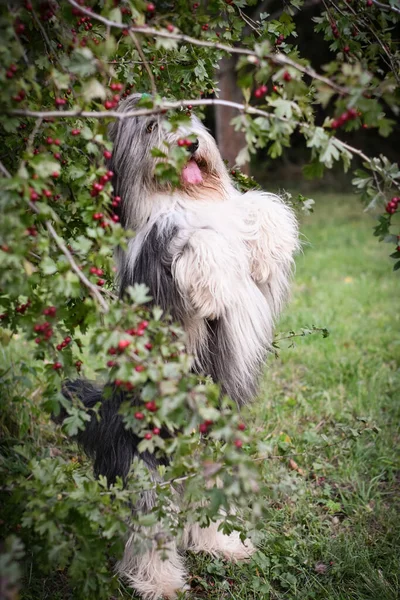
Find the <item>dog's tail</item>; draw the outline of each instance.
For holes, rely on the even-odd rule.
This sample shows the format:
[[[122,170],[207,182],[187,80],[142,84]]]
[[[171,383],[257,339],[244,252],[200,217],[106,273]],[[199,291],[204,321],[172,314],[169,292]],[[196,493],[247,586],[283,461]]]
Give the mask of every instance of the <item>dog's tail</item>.
[[[135,396],[130,393],[125,392],[110,384],[101,389],[94,384],[85,380],[65,381],[62,388],[63,396],[72,401],[79,400],[90,417],[84,429],[79,431],[75,437],[78,443],[89,457],[93,460],[95,476],[104,475],[107,479],[109,484],[115,483],[117,477],[121,477],[125,482],[128,475],[132,461],[137,452],[137,447],[140,440],[133,432],[125,427],[122,416],[119,412],[122,403],[127,401],[132,405],[137,404]],[[68,411],[63,407],[61,413],[53,419],[60,424],[68,417]]]

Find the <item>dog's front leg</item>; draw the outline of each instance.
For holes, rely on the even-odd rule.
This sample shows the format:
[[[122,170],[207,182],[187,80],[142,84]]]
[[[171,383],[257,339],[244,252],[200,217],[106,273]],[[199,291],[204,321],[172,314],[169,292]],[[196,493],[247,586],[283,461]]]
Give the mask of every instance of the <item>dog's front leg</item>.
[[[225,238],[213,230],[204,228],[196,231],[192,234],[180,252],[175,254],[172,266],[172,273],[180,293],[187,306],[188,311],[195,311],[197,317],[204,319],[217,319],[235,302],[235,294],[240,276],[243,271],[243,256],[236,256],[234,252]]]
[[[275,316],[280,313],[288,292],[290,276],[294,262],[293,257],[299,247],[297,223],[293,211],[276,196],[257,192],[249,192],[243,196],[243,207],[245,211],[246,224],[250,228],[246,243],[249,252],[251,275],[253,279],[267,298]]]

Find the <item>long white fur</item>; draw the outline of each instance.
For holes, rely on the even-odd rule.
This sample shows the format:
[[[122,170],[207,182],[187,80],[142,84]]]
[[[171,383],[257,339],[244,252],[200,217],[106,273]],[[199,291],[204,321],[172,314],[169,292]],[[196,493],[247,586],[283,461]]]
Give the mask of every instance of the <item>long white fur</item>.
[[[179,138],[193,134],[199,139],[199,148],[195,155],[197,161],[206,161],[209,174],[203,185],[183,185],[178,190],[159,185],[145,172],[142,180],[128,172],[119,189],[128,207],[125,226],[135,230],[136,236],[130,240],[124,261],[124,269],[132,270],[146,238],[156,223],[160,230],[176,226],[178,233],[172,240],[169,252],[172,257],[172,274],[185,307],[183,322],[187,335],[187,349],[201,363],[207,335],[207,321],[224,317],[232,349],[231,381],[223,382],[226,390],[234,395],[253,374],[272,342],[274,324],[287,296],[294,255],[299,246],[297,224],[292,210],[277,196],[257,191],[241,194],[233,185],[214,140],[198,118],[192,117],[190,128],[183,128],[167,134],[158,118],[158,131],[151,139],[151,144],[165,151],[165,142],[173,146]],[[133,537],[127,544],[124,556],[117,569],[145,599],[174,598],[178,589],[184,589],[186,572],[175,542],[168,544],[168,560],[162,561],[155,547],[138,557],[133,553]],[[218,522],[203,530],[196,524],[187,526],[182,543],[184,547],[195,552],[202,551],[234,560],[246,559],[254,550],[250,541],[242,543],[237,532],[227,536],[218,531]],[[127,146],[132,156],[140,156],[142,140],[138,134],[137,138],[114,146],[116,164],[123,160],[129,172],[131,168],[126,159]],[[117,124],[110,130],[115,141],[124,135],[122,124]],[[119,110],[129,109],[126,103]]]

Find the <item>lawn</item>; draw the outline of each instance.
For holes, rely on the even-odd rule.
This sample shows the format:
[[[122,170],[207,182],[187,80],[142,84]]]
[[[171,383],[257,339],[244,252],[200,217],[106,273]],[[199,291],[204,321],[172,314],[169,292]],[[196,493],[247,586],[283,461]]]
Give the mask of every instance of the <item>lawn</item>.
[[[286,458],[264,461],[265,476],[270,483],[269,516],[258,539],[260,549],[249,564],[235,566],[203,557],[190,558],[189,567],[193,577],[191,598],[245,600],[261,599],[392,600],[400,596],[400,472],[399,449],[400,383],[400,318],[397,301],[399,281],[388,258],[388,247],[372,236],[373,217],[364,214],[355,196],[324,196],[316,199],[315,213],[304,218],[301,228],[304,242],[302,255],[298,257],[293,296],[278,326],[280,336],[312,326],[329,328],[329,338],[316,334],[280,342],[279,358],[270,358],[259,398],[252,410],[254,426],[265,430],[265,440],[276,440]]]

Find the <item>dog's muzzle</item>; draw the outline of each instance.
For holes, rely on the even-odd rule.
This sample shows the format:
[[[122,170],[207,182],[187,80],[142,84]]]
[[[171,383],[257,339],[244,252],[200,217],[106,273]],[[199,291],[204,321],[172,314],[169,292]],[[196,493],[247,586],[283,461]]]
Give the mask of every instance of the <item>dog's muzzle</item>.
[[[190,153],[192,155],[196,152],[199,146],[199,141],[197,138],[193,143],[188,146],[187,149]]]

